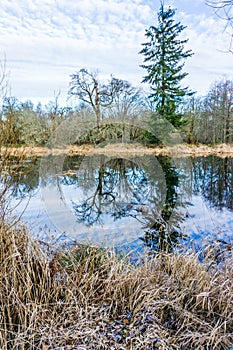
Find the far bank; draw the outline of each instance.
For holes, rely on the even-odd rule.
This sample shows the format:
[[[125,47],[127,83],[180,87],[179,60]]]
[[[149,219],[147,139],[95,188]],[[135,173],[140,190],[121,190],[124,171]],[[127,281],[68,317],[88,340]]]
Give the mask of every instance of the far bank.
[[[127,157],[135,155],[141,156],[150,154],[176,157],[197,156],[205,156],[214,155],[225,158],[226,157],[233,157],[233,144],[221,144],[210,146],[201,144],[195,145],[183,144],[179,144],[172,146],[147,146],[131,144],[113,143],[115,144],[109,144],[102,146],[86,144],[82,145],[72,145],[54,148],[31,146],[9,147],[1,147],[0,152],[1,156],[14,156],[18,157],[22,156],[27,157],[35,156],[58,155],[64,155],[68,156],[79,155],[102,154],[112,156],[118,156]]]

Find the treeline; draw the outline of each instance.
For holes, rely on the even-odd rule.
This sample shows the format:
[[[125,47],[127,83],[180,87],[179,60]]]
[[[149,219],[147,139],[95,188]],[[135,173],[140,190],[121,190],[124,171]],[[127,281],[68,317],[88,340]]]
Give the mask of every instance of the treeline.
[[[59,96],[55,97],[54,101],[43,107],[39,103],[36,107],[30,101],[22,103],[15,98],[7,97],[7,78],[5,66],[0,64],[0,97],[4,96],[0,117],[0,143],[8,145],[45,145],[49,141],[51,145],[61,144],[64,140],[69,143],[99,143],[110,140],[118,140],[137,141],[153,144],[167,142],[172,130],[176,128],[184,141],[192,144],[201,143],[207,144],[228,143],[233,143],[233,81],[227,80],[218,81],[213,84],[205,97],[199,97],[187,87],[183,87],[182,81],[188,74],[183,69],[185,61],[193,55],[192,50],[185,50],[185,46],[188,40],[179,37],[186,27],[175,20],[176,10],[165,6],[163,1],[157,14],[157,25],[149,27],[146,31],[146,42],[142,44],[143,49],[139,52],[143,57],[143,62],[141,66],[146,73],[141,82],[149,84],[148,91],[134,87],[127,81],[111,76],[107,82],[102,82],[99,78],[97,72],[83,68],[71,75],[71,79],[68,92],[68,97],[76,100],[77,108],[63,107],[59,106]],[[65,121],[64,127],[57,128]]]
[[[49,137],[55,129],[64,119],[68,117],[69,108],[62,108],[58,107],[57,103],[50,103],[43,108],[40,103],[35,107],[31,101],[21,102],[14,97],[8,97],[3,100],[0,123],[1,131],[0,140],[2,144],[9,145],[45,145],[48,141]]]
[[[139,131],[135,129],[131,139],[140,138],[140,140],[146,143],[151,141],[150,136],[144,131],[151,122],[151,115],[155,120],[155,113],[143,91],[135,88],[125,81],[121,81],[121,88],[111,96],[111,104],[110,100],[104,105],[100,89],[99,98],[102,102],[99,106],[99,121],[96,120],[95,106],[90,103],[81,103],[75,108],[59,106],[59,96],[45,106],[39,104],[35,107],[31,101],[21,102],[15,98],[9,97],[4,98],[0,118],[0,130],[1,128],[0,140],[1,144],[10,145],[44,145],[48,142],[50,137],[61,123],[69,119],[76,120],[80,123],[87,121],[92,121],[92,130],[85,132],[77,139],[77,143],[97,143],[117,138],[123,138],[127,128],[123,125],[131,125],[131,130],[138,120],[145,126],[143,130]],[[229,143],[233,143],[233,81],[227,80],[222,80],[214,83],[210,88],[208,94],[204,97],[189,96],[180,108],[182,116],[182,125],[178,130],[185,142],[194,144],[201,143],[206,144]],[[70,122],[70,127],[75,134],[75,123]],[[109,120],[119,122],[109,125]]]
[[[184,113],[184,117],[186,120],[186,124],[184,136],[185,140],[190,143],[202,143],[206,144],[229,143],[233,143],[233,81],[229,80],[222,80],[214,83],[209,90],[207,96],[203,97],[191,97],[188,101]]]

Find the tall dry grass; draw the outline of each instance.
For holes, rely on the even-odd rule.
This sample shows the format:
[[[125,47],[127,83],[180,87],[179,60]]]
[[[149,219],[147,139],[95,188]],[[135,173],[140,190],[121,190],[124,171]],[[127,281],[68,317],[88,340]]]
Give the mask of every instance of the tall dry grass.
[[[19,172],[25,157],[18,158],[12,163],[7,153],[2,153],[0,160],[1,185],[0,190],[0,350],[20,350],[39,349],[44,350],[93,349],[167,349],[229,349],[233,344],[233,263],[231,247],[226,255],[219,253],[219,247],[210,247],[205,253],[204,259],[201,263],[196,253],[169,254],[159,253],[134,266],[125,260],[102,248],[82,245],[77,245],[72,248],[55,251],[48,245],[41,246],[38,242],[33,242],[27,229],[17,218],[13,218],[8,200],[11,195],[11,180],[13,172]]]
[[[10,222],[0,222],[0,350],[49,349],[164,349],[229,349],[233,342],[233,272],[232,257],[227,256],[221,266],[216,264],[214,250],[210,249],[207,253],[203,262],[199,261],[197,254],[191,253],[158,254],[137,266],[133,266],[128,262],[112,253],[100,248],[82,245],[54,252],[49,246],[45,249],[30,240],[26,228],[19,223],[12,226]]]

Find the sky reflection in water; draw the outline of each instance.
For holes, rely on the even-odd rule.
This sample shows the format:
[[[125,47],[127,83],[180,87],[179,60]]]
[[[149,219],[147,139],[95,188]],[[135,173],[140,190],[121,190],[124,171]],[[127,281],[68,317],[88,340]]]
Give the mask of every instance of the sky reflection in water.
[[[12,205],[20,201],[16,209],[18,213],[22,211],[30,195],[30,202],[22,217],[28,222],[34,233],[39,235],[41,239],[50,239],[52,234],[58,240],[70,238],[80,241],[86,240],[111,245],[127,246],[140,249],[143,244],[156,249],[172,250],[178,243],[200,245],[211,239],[220,239],[228,242],[232,239],[233,223],[233,158],[204,157],[184,158],[173,160],[168,157],[153,157],[157,160],[153,163],[150,157],[137,157],[133,159],[112,159],[100,156],[91,158],[74,157],[66,158],[62,170],[55,178],[47,173],[42,180],[39,176],[40,158],[31,159],[21,176],[15,176]],[[50,205],[49,216],[46,212],[40,191],[46,186],[50,186],[64,200]],[[72,212],[73,218],[72,224],[68,211]]]

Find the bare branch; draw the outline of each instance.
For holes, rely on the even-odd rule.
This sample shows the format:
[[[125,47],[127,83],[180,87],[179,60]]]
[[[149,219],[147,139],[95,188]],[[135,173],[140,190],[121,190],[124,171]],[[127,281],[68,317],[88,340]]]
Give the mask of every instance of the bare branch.
[[[229,46],[228,51],[229,52],[233,53],[232,44],[233,46],[233,0],[206,0],[206,4],[214,9],[216,15],[220,18],[226,21],[226,25],[225,30],[230,26],[232,32]]]
[[[0,99],[3,100],[6,96],[8,92],[9,82],[9,74],[10,74],[6,69],[6,59],[5,54],[3,60],[0,60]]]
[[[97,77],[97,72],[90,72],[84,68],[71,75],[71,79],[69,93],[68,91],[69,96],[75,96],[81,101],[91,106],[95,114],[97,122],[97,127],[100,128],[102,122],[101,121],[103,118],[103,109],[121,103],[125,110],[128,109],[126,101],[128,102],[136,97],[138,93],[131,85],[128,81],[118,79],[112,76],[110,80],[106,84],[102,84]],[[110,107],[108,110],[110,111]]]

